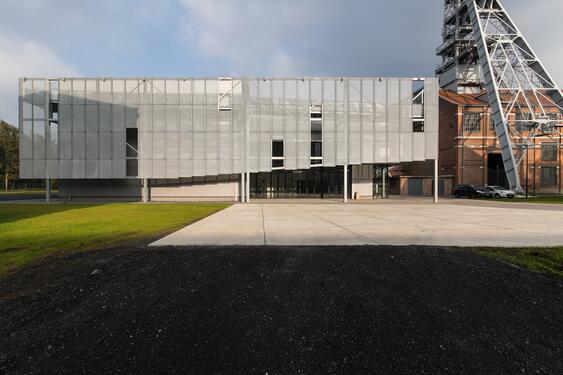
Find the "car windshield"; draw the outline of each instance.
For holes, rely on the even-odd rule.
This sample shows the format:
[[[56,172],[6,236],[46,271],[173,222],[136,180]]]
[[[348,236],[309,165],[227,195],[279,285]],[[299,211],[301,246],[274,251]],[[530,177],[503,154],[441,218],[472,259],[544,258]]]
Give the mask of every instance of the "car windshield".
[[[505,188],[498,186],[492,186],[492,189],[497,190],[505,190]]]

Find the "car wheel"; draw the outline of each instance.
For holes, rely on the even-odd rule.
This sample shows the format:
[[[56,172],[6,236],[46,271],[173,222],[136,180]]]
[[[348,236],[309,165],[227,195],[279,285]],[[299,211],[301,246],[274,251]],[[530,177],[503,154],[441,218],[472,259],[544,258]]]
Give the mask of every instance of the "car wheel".
[[[502,198],[501,197],[500,194],[496,193],[498,194],[495,194],[495,198],[498,199]]]

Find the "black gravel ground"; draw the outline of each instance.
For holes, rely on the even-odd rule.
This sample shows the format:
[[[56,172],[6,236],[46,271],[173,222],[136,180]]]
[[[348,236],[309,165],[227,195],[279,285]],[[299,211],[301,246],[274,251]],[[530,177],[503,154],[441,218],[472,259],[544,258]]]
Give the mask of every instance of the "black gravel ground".
[[[174,248],[152,249],[142,247],[115,249],[49,258],[43,262],[0,278],[0,374],[7,374],[420,374],[563,374],[563,283],[463,251],[429,247],[349,247],[315,248],[306,247]]]

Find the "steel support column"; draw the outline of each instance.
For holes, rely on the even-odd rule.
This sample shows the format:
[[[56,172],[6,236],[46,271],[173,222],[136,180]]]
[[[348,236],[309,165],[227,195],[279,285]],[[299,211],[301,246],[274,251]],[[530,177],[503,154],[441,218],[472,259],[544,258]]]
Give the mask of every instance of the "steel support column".
[[[439,172],[439,167],[438,159],[435,159],[434,162],[434,202],[437,203],[439,199],[439,175],[438,170]]]
[[[347,174],[348,169],[347,165],[344,165],[343,170],[344,170],[343,185],[344,183],[343,190],[344,194],[343,201],[345,203],[347,203],[348,197],[348,183]]]
[[[51,200],[51,181],[48,177],[46,180],[45,198],[46,202],[50,202]]]

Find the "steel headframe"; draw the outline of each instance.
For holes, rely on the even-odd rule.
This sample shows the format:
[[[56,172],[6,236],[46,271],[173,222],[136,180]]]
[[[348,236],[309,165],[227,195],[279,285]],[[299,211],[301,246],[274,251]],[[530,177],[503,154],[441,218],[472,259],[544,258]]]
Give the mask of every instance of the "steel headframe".
[[[524,192],[520,183],[518,166],[533,143],[534,138],[540,135],[552,137],[556,134],[558,138],[562,127],[561,116],[563,109],[563,98],[560,90],[506,11],[499,0],[465,0],[468,9],[477,46],[482,74],[482,82],[486,87],[493,116],[494,124],[500,146],[508,181],[511,189],[518,193]]]

